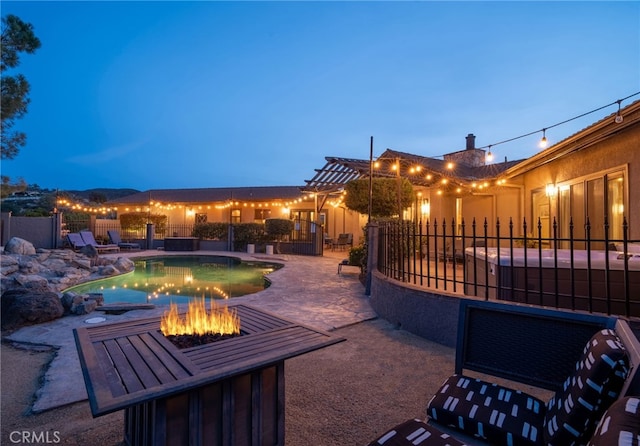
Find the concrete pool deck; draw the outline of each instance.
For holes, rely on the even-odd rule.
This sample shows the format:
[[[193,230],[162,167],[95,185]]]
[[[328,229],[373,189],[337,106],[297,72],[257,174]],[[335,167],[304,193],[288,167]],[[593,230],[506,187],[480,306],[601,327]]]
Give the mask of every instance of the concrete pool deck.
[[[364,293],[364,286],[359,282],[357,269],[348,269],[337,275],[337,263],[347,256],[347,252],[327,252],[323,257],[253,254],[212,251],[180,252],[152,251],[123,252],[103,255],[110,257],[144,257],[156,255],[218,255],[238,257],[244,260],[261,260],[282,263],[284,267],[268,275],[271,287],[254,294],[233,298],[233,303],[246,303],[255,307],[321,330],[329,331],[376,318],[376,314],[370,306],[368,298]],[[107,319],[104,323],[118,322],[130,319],[160,316],[167,306],[158,306],[150,310],[134,310],[118,315],[106,314],[97,311],[85,316],[67,316],[51,322],[22,328],[5,337],[5,341],[28,344],[53,346],[56,350],[56,355],[45,372],[42,384],[36,393],[32,409],[36,413],[86,400],[87,395],[73,335],[73,329],[87,324],[86,320],[99,316]]]

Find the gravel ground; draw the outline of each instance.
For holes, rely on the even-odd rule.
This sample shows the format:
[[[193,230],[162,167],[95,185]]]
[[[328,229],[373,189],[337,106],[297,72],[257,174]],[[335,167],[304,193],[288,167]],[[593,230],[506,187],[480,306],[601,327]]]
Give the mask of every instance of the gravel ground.
[[[304,445],[329,446],[364,445],[396,423],[412,417],[424,417],[426,403],[444,379],[454,370],[454,350],[428,341],[402,330],[396,330],[388,322],[378,319],[342,328],[333,332],[347,341],[285,361],[286,391],[286,445],[293,446]],[[49,443],[64,445],[123,445],[123,411],[93,419],[88,403],[84,402],[36,414],[30,413],[30,405],[46,365],[55,353],[50,350],[41,351],[25,350],[3,343],[1,349],[1,444],[16,444],[16,438],[23,439],[22,435],[49,435]]]

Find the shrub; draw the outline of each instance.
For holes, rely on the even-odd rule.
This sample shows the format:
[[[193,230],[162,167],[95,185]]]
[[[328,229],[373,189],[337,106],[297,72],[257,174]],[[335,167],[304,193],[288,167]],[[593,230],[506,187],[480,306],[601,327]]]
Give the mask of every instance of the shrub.
[[[366,265],[366,250],[364,245],[359,245],[361,246],[356,246],[352,247],[349,251],[349,265],[355,265],[363,267]]]
[[[268,236],[276,240],[276,252],[280,254],[280,243],[281,239],[285,236],[290,235],[294,228],[294,221],[287,219],[280,219],[275,218],[271,219],[267,219],[265,222],[265,230]]]
[[[144,233],[147,223],[153,223],[155,227],[155,235],[163,236],[166,231],[167,221],[167,215],[149,214],[145,212],[132,212],[119,215],[120,225],[123,231],[127,233],[135,233],[139,234]]]
[[[222,222],[208,222],[206,223],[199,223],[195,225],[192,234],[193,237],[197,237],[201,239],[218,240],[228,240],[228,232],[229,224]]]
[[[265,231],[265,225],[260,223],[238,223],[233,225],[234,235],[234,249],[237,251],[245,250],[248,243],[257,244],[264,243],[267,239]]]
[[[275,240],[279,240],[283,237],[287,235],[291,234],[294,228],[294,221],[287,219],[283,219],[273,218],[265,220],[265,230],[267,235],[271,236]]]

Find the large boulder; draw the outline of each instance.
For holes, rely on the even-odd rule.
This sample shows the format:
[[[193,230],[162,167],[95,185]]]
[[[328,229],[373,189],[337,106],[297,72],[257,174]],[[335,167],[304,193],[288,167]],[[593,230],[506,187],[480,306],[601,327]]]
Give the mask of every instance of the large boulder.
[[[6,244],[4,248],[4,252],[9,254],[30,255],[36,255],[36,250],[33,244],[23,239],[16,237],[12,237]]]
[[[135,263],[131,260],[127,258],[123,257],[119,257],[113,265],[116,268],[122,273],[124,273],[132,271],[135,269]]]
[[[65,292],[61,298],[61,302],[66,313],[81,315],[89,314],[93,311],[100,305],[104,304],[104,299],[102,294],[86,294],[80,295],[73,292]]]
[[[85,245],[80,249],[80,253],[81,253],[90,258],[94,259],[99,257],[99,252],[98,254],[97,248],[91,245]]]
[[[0,257],[0,273],[5,276],[15,273],[19,270],[19,263],[18,259],[14,256],[6,255],[2,254]]]
[[[50,321],[62,317],[64,313],[64,309],[60,299],[57,294],[45,288],[18,288],[9,290],[2,294],[0,306],[1,308],[1,325],[3,330],[13,330],[28,325],[32,325]]]
[[[133,271],[135,266],[134,262],[126,258],[99,257],[94,248],[86,249],[87,254],[79,253],[69,250],[38,250],[35,254],[11,253],[3,252],[0,256],[0,290],[5,293],[2,297],[2,326],[15,327],[43,322],[59,317],[64,313],[77,315],[90,313],[102,304],[103,298],[97,299],[86,295],[76,303],[69,303],[65,309],[58,296],[65,290],[75,285],[89,281]],[[16,251],[29,252],[28,245],[21,243],[18,238],[12,244]]]

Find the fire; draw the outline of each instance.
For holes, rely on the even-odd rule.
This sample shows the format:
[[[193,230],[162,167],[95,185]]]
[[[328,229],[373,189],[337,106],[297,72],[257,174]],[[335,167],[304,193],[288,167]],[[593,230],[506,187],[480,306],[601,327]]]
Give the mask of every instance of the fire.
[[[189,302],[187,313],[182,318],[178,313],[177,304],[171,303],[169,311],[165,311],[161,321],[161,331],[165,336],[180,335],[203,335],[210,334],[231,335],[240,333],[240,321],[235,309],[229,310],[228,307],[219,307],[211,300],[210,310],[207,311],[204,298]]]

